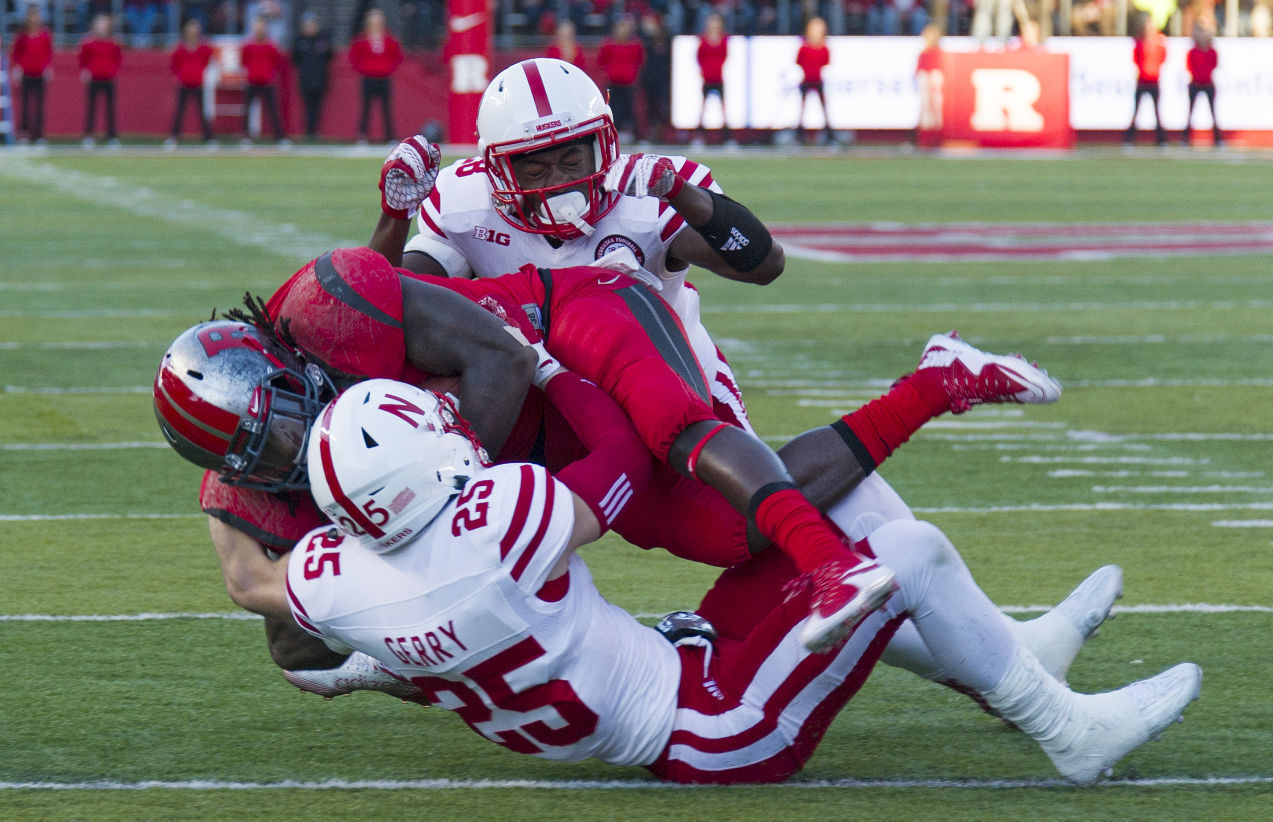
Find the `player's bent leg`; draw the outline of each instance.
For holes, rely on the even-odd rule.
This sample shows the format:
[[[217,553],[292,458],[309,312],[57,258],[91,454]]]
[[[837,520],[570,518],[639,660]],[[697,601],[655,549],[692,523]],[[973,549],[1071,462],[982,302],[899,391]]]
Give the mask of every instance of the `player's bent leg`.
[[[981,694],[990,707],[1038,742],[1063,777],[1080,784],[1090,784],[1117,761],[1176,721],[1187,705],[1198,696],[1202,671],[1193,664],[1180,665],[1158,676],[1109,693],[1092,695],[1076,694],[1048,673],[1030,651],[1019,644],[992,603],[976,586],[957,552],[940,531],[926,523],[893,522],[877,530],[870,540],[875,553],[896,569],[900,588],[896,605],[910,611],[917,629],[936,659],[961,681]]]
[[[666,465],[655,466],[649,484],[638,491],[619,516],[611,524],[612,529],[630,543],[642,549],[662,548],[683,559],[724,568],[748,561],[749,555],[745,520],[716,490],[700,482],[678,475]]]
[[[719,642],[714,653],[707,647],[681,647],[682,678],[675,724],[666,751],[649,769],[662,777],[676,782],[724,784],[782,781],[799,771],[812,754],[835,716],[861,687],[895,629],[907,616],[890,604],[868,616],[836,651],[828,654],[812,654],[799,638],[810,604],[807,592],[797,594],[767,613],[743,642]],[[780,555],[767,582],[774,593],[781,593],[783,581],[791,578],[781,570],[785,559]]]
[[[1071,664],[1088,639],[1095,635],[1098,629],[1110,615],[1115,602],[1123,595],[1123,571],[1118,565],[1106,565],[1093,572],[1053,609],[1033,620],[1019,621],[1008,618],[1008,623],[1019,641],[1036,656],[1047,672],[1064,683]]]
[[[909,507],[885,479],[877,473],[872,473],[863,479],[858,486],[826,510],[827,517],[849,538],[855,542],[866,540],[876,529],[888,522],[895,520],[914,520],[915,516]]]
[[[1032,620],[1018,621],[1004,613],[1003,618],[1019,643],[1036,656],[1045,670],[1055,679],[1064,682],[1071,664],[1088,639],[1097,634],[1097,629],[1109,615],[1114,603],[1122,594],[1122,571],[1117,565],[1107,565],[1094,571],[1055,608]],[[904,669],[969,696],[982,709],[997,717],[998,713],[987,704],[982,694],[960,682],[934,658],[912,621],[900,627],[881,658],[881,664]]]

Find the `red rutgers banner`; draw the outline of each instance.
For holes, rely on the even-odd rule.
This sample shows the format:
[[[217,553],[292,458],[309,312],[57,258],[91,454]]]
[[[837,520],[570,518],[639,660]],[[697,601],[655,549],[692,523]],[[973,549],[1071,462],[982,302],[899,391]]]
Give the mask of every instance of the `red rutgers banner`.
[[[492,40],[488,0],[447,0],[448,14],[448,35],[444,53],[449,68],[450,86],[448,113],[447,140],[453,143],[476,143],[476,119],[481,96],[488,84],[492,59]]]
[[[998,53],[975,52],[942,54],[941,135],[944,140],[969,141],[988,147],[1072,147],[1075,139],[1069,116],[1069,55],[1032,51],[1011,51]]]

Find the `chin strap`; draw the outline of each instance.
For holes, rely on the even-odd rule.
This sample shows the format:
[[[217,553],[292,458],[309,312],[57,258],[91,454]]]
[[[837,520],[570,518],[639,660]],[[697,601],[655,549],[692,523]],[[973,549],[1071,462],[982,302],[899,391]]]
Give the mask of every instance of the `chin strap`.
[[[538,217],[547,222],[564,221],[569,223],[586,236],[591,237],[595,232],[595,228],[584,220],[582,215],[587,209],[587,198],[581,192],[573,191],[547,198],[541,205],[538,211]]]

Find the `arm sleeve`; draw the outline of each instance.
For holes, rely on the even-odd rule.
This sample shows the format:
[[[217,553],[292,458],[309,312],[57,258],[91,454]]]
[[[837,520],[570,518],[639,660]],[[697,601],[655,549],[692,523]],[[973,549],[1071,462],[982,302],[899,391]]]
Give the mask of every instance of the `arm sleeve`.
[[[632,424],[615,401],[596,386],[570,371],[555,376],[546,384],[547,397],[567,420],[588,452],[586,456],[558,471],[558,478],[587,504],[597,518],[604,532],[619,515],[636,490],[649,483],[653,459]]]

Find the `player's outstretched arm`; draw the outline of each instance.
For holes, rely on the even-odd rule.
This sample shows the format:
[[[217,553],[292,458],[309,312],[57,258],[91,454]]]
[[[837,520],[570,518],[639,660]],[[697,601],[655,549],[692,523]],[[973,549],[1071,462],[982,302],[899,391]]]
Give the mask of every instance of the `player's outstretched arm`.
[[[537,365],[536,353],[508,333],[496,317],[461,295],[439,286],[403,277],[404,330],[408,361],[414,366],[437,376],[460,376],[458,395],[462,413],[493,457],[499,454],[518,417]]]
[[[245,610],[265,616],[291,620],[292,616],[285,595],[286,561],[271,560],[262,544],[248,535],[213,517],[209,517],[210,534],[219,559],[227,591],[232,601]]]

